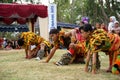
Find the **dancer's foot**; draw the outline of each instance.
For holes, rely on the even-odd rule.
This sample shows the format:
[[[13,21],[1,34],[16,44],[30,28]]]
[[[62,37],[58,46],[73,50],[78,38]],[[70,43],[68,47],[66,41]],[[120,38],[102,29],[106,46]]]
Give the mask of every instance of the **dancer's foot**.
[[[58,66],[62,66],[62,64],[58,62],[54,62],[54,64]]]
[[[28,56],[24,57],[27,59],[28,59]]]
[[[86,72],[88,72],[88,68],[86,66],[85,71]]]
[[[112,70],[111,72],[111,67],[109,67],[106,71],[106,72],[110,72],[111,74]]]
[[[42,60],[38,57],[36,57],[35,60]]]
[[[96,74],[96,70],[92,70],[92,74]]]
[[[109,73],[110,72],[111,74],[112,71],[108,69],[108,70],[105,71]]]

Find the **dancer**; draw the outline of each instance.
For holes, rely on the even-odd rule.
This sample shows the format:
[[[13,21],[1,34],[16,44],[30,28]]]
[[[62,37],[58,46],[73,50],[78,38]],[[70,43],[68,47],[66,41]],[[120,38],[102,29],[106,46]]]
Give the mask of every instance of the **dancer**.
[[[37,53],[40,49],[41,48],[41,44],[46,44],[44,45],[50,48],[51,47],[50,43],[40,36],[39,36],[32,32],[23,32],[21,35],[20,39],[18,39],[18,45],[23,47],[25,49],[26,57],[26,58],[30,59],[31,58],[36,57]],[[33,46],[34,44],[34,47],[31,51],[31,46]],[[45,49],[45,48],[44,47],[44,49]]]
[[[92,57],[93,55],[92,60],[92,73],[95,74],[96,72],[96,54],[101,51],[107,52],[105,53],[109,55],[109,63],[110,61],[109,67],[107,71],[110,72],[111,72],[111,70],[112,66],[116,59],[117,55],[118,54],[119,54],[120,41],[120,37],[118,35],[110,33],[108,33],[102,29],[98,29],[93,31],[92,26],[90,24],[86,24],[81,30],[82,35],[86,40],[86,49],[87,55],[86,60],[85,71],[88,72],[88,66],[91,55]]]

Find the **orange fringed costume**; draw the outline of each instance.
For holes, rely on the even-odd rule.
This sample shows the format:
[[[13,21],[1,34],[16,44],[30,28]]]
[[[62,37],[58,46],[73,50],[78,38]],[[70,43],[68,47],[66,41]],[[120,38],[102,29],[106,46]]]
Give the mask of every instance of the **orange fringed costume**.
[[[77,41],[77,43],[76,43],[74,48],[69,48],[69,52],[73,55],[74,59],[73,62],[77,63],[80,62],[82,63],[84,61],[85,51],[85,46],[84,42]]]
[[[113,66],[112,69],[112,73],[115,74],[120,74],[120,53],[117,57],[116,61],[115,61]]]
[[[74,46],[69,47],[71,46],[70,45],[68,46],[69,48],[67,53],[63,54],[61,58],[56,64],[59,65],[68,65],[68,64],[73,62],[77,63],[81,62],[81,64],[84,60],[84,56],[85,48],[84,41],[82,42],[77,40],[77,42],[76,40]],[[64,44],[69,42],[70,40],[70,39],[66,42],[64,42],[64,41],[60,36],[59,38],[59,42],[56,42],[56,44],[59,43],[59,44],[63,44],[64,43]],[[74,40],[72,37],[71,42],[74,42],[75,39]],[[63,32],[60,32],[61,35],[59,36],[63,35]]]
[[[112,66],[114,63],[117,57],[117,56],[120,52],[120,37],[116,34],[112,34],[108,33],[108,36],[111,43],[111,46],[108,52],[109,58],[110,63],[108,63]]]

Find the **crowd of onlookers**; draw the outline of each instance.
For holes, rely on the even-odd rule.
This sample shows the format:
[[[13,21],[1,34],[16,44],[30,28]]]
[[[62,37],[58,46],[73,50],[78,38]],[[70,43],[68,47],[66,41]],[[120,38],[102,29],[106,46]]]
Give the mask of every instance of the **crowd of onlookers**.
[[[17,44],[17,40],[9,40],[5,38],[0,38],[0,49],[5,49],[9,50],[14,49],[20,49],[19,45]]]
[[[120,26],[119,22],[116,18],[115,16],[111,16],[109,19],[109,23],[105,24],[104,22],[99,22],[99,21],[94,24],[93,27],[95,29],[103,29],[108,32],[113,33],[117,33],[119,36],[120,30]],[[81,23],[80,25],[82,25]]]

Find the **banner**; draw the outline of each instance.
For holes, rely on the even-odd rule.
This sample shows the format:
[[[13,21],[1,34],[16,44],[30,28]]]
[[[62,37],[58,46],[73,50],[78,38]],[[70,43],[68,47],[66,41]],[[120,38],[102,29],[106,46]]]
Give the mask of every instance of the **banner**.
[[[49,4],[48,7],[48,12],[49,24],[49,32],[51,28],[52,29],[56,28],[57,30],[57,15],[56,17],[57,13],[57,8],[56,4]]]

